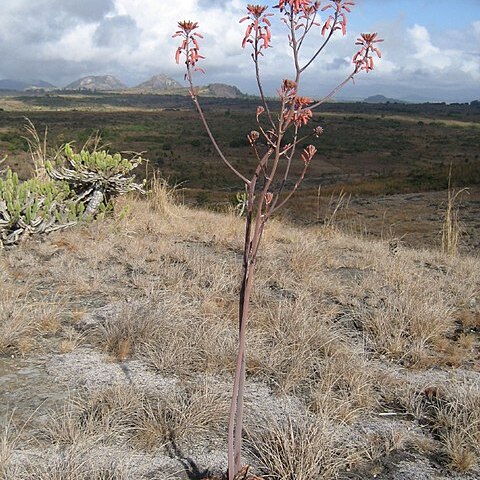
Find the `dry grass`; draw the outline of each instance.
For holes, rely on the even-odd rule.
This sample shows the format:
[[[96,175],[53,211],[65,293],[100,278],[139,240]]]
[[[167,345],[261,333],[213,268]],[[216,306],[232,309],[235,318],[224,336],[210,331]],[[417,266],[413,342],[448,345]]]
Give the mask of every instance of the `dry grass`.
[[[387,456],[407,445],[401,429],[371,437],[365,442],[337,442],[339,432],[347,435],[378,413],[404,413],[426,423],[422,436],[410,441],[410,448],[446,455],[451,470],[475,470],[478,453],[478,394],[464,391],[459,382],[452,382],[441,402],[434,403],[425,396],[425,387],[436,386],[436,375],[453,365],[468,372],[478,356],[480,269],[479,259],[403,248],[393,257],[386,242],[376,242],[344,235],[333,228],[300,229],[275,220],[267,226],[254,290],[247,344],[247,380],[268,384],[275,399],[291,394],[303,405],[306,412],[299,420],[266,419],[250,430],[251,448],[264,470],[278,479],[332,478],[350,465]],[[84,446],[128,444],[132,449],[160,451],[173,440],[192,445],[197,439],[211,436],[223,439],[229,391],[217,384],[231,378],[237,337],[236,315],[243,228],[243,221],[234,216],[190,209],[174,203],[166,187],[160,183],[146,201],[134,198],[119,199],[116,218],[51,235],[45,242],[23,244],[16,250],[1,253],[5,268],[0,271],[0,348],[4,351],[26,351],[21,342],[35,347],[38,337],[55,337],[55,346],[63,355],[85,343],[111,355],[109,361],[140,362],[161,378],[175,378],[180,386],[167,394],[155,395],[134,385],[120,385],[90,392],[53,413],[44,440],[79,452]],[[73,458],[67,462],[80,465],[78,472],[93,471]],[[105,476],[91,472],[91,478],[118,478]],[[428,383],[416,379],[423,375],[431,377]]]
[[[35,317],[36,307],[32,300],[28,298],[30,292],[28,286],[18,285],[12,288],[6,284],[0,285],[0,354],[15,351],[22,353],[26,353],[32,346],[32,341],[31,336],[38,324]]]
[[[453,189],[451,185],[452,171],[452,164],[450,164],[448,179],[447,200],[442,227],[442,239],[441,244],[442,248],[442,252],[448,255],[453,255],[458,253],[458,249],[463,228],[459,219],[459,213],[460,209],[458,205],[463,193],[468,193],[468,188],[465,188],[458,190]]]
[[[149,207],[151,211],[165,218],[173,214],[175,210],[174,206],[177,201],[179,193],[179,186],[170,186],[166,180],[161,178],[154,172],[153,177],[148,188],[149,202]]]
[[[325,359],[319,366],[318,375],[318,380],[312,387],[310,409],[322,418],[327,418],[340,423],[344,422],[349,423],[353,422],[365,413],[374,410],[378,400],[375,390],[376,380],[366,360],[359,357],[353,365],[351,361],[352,356],[347,352],[342,352]]]
[[[288,417],[287,419],[270,418],[266,419],[265,423],[248,432],[248,446],[251,453],[258,461],[264,474],[276,480],[310,480],[320,478],[327,480],[337,478],[339,472],[351,463],[357,460],[359,452],[342,439],[332,436],[332,428],[328,421],[318,418],[303,417],[295,418]]]
[[[7,478],[12,468],[10,461],[13,453],[16,448],[18,448],[19,438],[13,420],[13,414],[5,415],[5,418],[0,426],[0,479]]]
[[[97,445],[123,445],[126,441],[130,446],[144,450],[160,450],[167,445],[187,442],[200,435],[209,436],[223,432],[228,412],[228,397],[225,392],[220,391],[205,377],[187,383],[165,395],[158,395],[130,385],[116,385],[73,398],[64,406],[50,413],[48,424],[42,431],[42,437],[50,443],[70,447],[93,447]]]
[[[188,384],[182,391],[173,393],[165,398],[154,400],[150,399],[144,404],[142,412],[138,419],[138,423],[133,441],[142,448],[147,450],[158,449],[163,446],[191,441],[200,436],[208,437],[223,432],[227,420],[228,410],[228,398],[224,392],[219,392],[205,380]]]
[[[28,430],[29,424],[36,411],[25,421],[20,425],[15,419],[15,410],[7,411],[4,417],[0,421],[0,480],[11,480],[23,478],[20,475],[23,471],[20,465],[13,461],[15,453],[24,449],[31,443],[31,439],[24,433]]]
[[[143,399],[141,393],[131,386],[113,386],[79,397],[73,397],[64,405],[58,409],[50,412],[49,420],[41,434],[51,443],[65,446],[92,445],[111,442],[128,433],[134,428],[134,418],[143,406]]]
[[[458,471],[467,471],[477,464],[480,453],[480,390],[478,385],[472,385],[468,383],[459,385],[437,398],[435,408],[431,416],[435,434],[439,437],[443,444],[451,466]]]
[[[68,448],[59,450],[52,455],[47,466],[38,463],[29,465],[17,472],[16,479],[21,480],[128,480],[132,478],[130,470],[117,460],[112,460],[108,462],[97,462],[91,458],[91,453],[88,449],[76,448]]]

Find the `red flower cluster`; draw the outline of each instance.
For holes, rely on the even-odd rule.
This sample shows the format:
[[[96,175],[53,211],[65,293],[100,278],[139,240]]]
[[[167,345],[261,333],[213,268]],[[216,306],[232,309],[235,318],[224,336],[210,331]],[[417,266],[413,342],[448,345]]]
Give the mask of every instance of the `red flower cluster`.
[[[284,11],[287,5],[290,6],[291,10],[295,14],[302,13],[309,16],[318,10],[320,5],[320,1],[306,0],[280,0],[278,4],[273,8],[279,8],[281,13]]]
[[[341,30],[343,35],[346,35],[347,27],[347,18],[346,14],[341,10],[344,10],[349,13],[351,12],[351,7],[355,5],[353,1],[337,0],[329,0],[332,2],[330,4],[322,8],[321,11],[325,11],[332,8],[335,12],[334,14],[329,16],[322,29],[322,35],[325,35],[327,31],[334,30]]]
[[[313,115],[311,110],[306,107],[314,102],[308,97],[297,97],[294,99],[295,109],[294,115],[293,117],[293,121],[297,127],[300,127],[307,124]]]
[[[295,106],[298,108],[302,108],[307,106],[313,103],[313,101],[311,98],[307,97],[302,97],[298,96],[300,97],[296,97],[295,102]]]
[[[373,59],[372,52],[376,54],[381,59],[381,53],[379,49],[374,46],[375,43],[383,42],[383,39],[377,39],[377,33],[362,33],[361,36],[357,40],[355,44],[361,46],[360,50],[355,54],[353,58],[353,62],[356,67],[356,71],[364,70],[368,72],[374,69],[374,63]]]
[[[184,53],[186,58],[185,64],[194,68],[199,59],[206,58],[199,54],[199,50],[200,48],[196,37],[203,38],[201,34],[193,31],[198,28],[198,23],[189,21],[183,21],[178,23],[179,30],[172,36],[174,38],[179,36],[183,37],[181,46],[177,48],[175,56],[176,63],[178,64],[182,53]],[[195,70],[203,71],[203,69],[197,67]]]
[[[293,121],[297,127],[300,127],[305,125],[309,122],[313,115],[311,110],[309,109],[304,109],[294,113],[293,120]]]
[[[242,48],[244,48],[247,43],[255,44],[256,41],[261,41],[262,43],[259,48],[259,50],[268,48],[270,46],[271,36],[270,30],[271,24],[268,18],[274,15],[269,13],[265,14],[264,13],[268,7],[266,6],[254,5],[248,4],[247,7],[248,14],[239,21],[240,24],[248,19],[251,23],[248,24],[242,43]]]
[[[296,82],[288,79],[284,79],[281,89],[277,90],[280,98],[284,100],[285,108],[285,115],[288,119],[288,123],[293,122],[298,127],[300,127],[307,124],[313,115],[311,109],[305,108],[313,103],[313,100],[307,97],[298,96],[298,86]]]

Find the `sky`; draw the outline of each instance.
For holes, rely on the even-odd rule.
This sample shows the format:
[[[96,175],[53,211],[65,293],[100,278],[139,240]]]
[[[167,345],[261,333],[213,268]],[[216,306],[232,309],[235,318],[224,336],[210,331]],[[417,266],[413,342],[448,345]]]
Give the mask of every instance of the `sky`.
[[[173,61],[178,39],[172,38],[178,20],[196,20],[204,37],[200,46],[205,57],[201,65],[207,73],[197,75],[196,82],[200,84],[219,82],[236,85],[246,93],[257,94],[249,48],[240,48],[245,26],[237,21],[245,14],[245,2],[238,0],[37,0],[1,0],[2,12],[0,19],[0,79],[32,80],[41,79],[62,87],[83,76],[113,74],[130,87],[142,82],[155,74],[164,73],[183,83],[183,69]],[[361,74],[336,96],[340,99],[358,99],[377,94],[400,99],[428,101],[467,102],[480,98],[480,0],[356,0],[348,21],[347,36],[336,35],[322,55],[305,73],[302,82],[303,94],[318,98],[325,94],[348,75],[352,68],[351,59],[356,50],[355,40],[361,32],[378,32],[384,42],[380,44],[382,55],[373,72]],[[261,64],[262,76],[267,93],[273,95],[282,79],[292,77],[292,61],[287,41],[285,28],[278,20],[278,9],[274,11],[272,47],[267,50]],[[305,46],[304,59],[322,39],[318,28]],[[276,2],[265,1],[263,5],[273,6]],[[322,0],[322,6],[328,4],[329,0]]]

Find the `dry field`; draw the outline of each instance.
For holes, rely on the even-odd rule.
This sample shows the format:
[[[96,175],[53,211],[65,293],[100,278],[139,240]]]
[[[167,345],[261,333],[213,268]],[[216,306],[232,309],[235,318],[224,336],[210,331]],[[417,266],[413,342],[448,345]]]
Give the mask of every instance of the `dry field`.
[[[236,340],[236,315],[244,222],[232,213],[213,213],[176,204],[170,192],[159,184],[148,199],[124,198],[117,202],[115,217],[24,243],[17,248],[0,252],[0,479],[47,480],[199,479],[220,472],[226,465],[226,428]],[[472,256],[446,256],[434,250],[395,248],[388,242],[350,236],[329,225],[303,228],[274,220],[267,230],[260,256],[248,337],[246,435],[245,461],[253,465],[256,472],[277,480],[358,479],[480,479],[480,258]]]

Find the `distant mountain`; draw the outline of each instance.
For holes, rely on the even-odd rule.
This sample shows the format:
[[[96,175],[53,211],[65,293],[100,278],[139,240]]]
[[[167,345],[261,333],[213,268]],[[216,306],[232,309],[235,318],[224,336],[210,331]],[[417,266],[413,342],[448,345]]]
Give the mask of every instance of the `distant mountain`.
[[[29,91],[34,90],[45,90],[47,91],[52,90],[57,88],[56,86],[48,82],[41,80],[34,80],[32,83],[28,84],[28,86],[24,89]]]
[[[7,90],[12,90],[21,91],[25,89],[28,85],[27,83],[21,81],[9,79],[2,79],[4,80],[0,80],[0,89]]]
[[[164,74],[159,74],[153,76],[148,80],[132,88],[129,88],[113,75],[87,76],[81,78],[67,85],[63,90],[71,90],[109,92],[114,91],[125,93],[141,93],[188,95],[189,90],[174,79]],[[199,95],[206,97],[226,98],[233,99],[247,97],[236,86],[220,83],[214,83],[207,85],[198,87]],[[37,80],[30,82],[8,79],[0,80],[0,90],[25,91],[45,90],[45,91],[57,88],[50,83],[41,80]]]
[[[73,82],[66,86],[65,89],[69,90],[110,91],[122,90],[128,88],[122,82],[112,75],[103,75],[101,76],[87,76]]]
[[[159,91],[179,89],[183,88],[181,84],[175,80],[169,77],[164,74],[159,74],[152,77],[147,81],[140,84],[131,90],[152,91]]]
[[[149,80],[135,87],[128,89],[128,92],[135,93],[140,93],[144,92],[148,93],[167,94],[189,95],[189,89],[183,86],[175,80],[163,74],[159,74],[154,76]],[[228,85],[226,84],[216,83],[198,87],[198,92],[200,96],[206,97],[229,98],[245,98],[246,96],[235,86]]]
[[[9,90],[20,91],[38,89],[44,89],[46,90],[56,88],[56,87],[48,82],[41,80],[36,80],[29,82],[22,81],[9,79],[0,80],[0,89],[5,90]]]
[[[216,84],[211,84],[199,88],[199,94],[203,96],[207,96],[225,98],[243,98],[246,96],[237,88],[238,87],[220,83],[214,83]]]
[[[29,86],[41,88],[56,88],[55,85],[52,84],[48,82],[41,80],[35,80],[29,84]]]
[[[372,103],[376,104],[383,103],[407,103],[404,101],[392,98],[385,97],[384,95],[375,95],[364,99],[363,102],[366,103]]]

